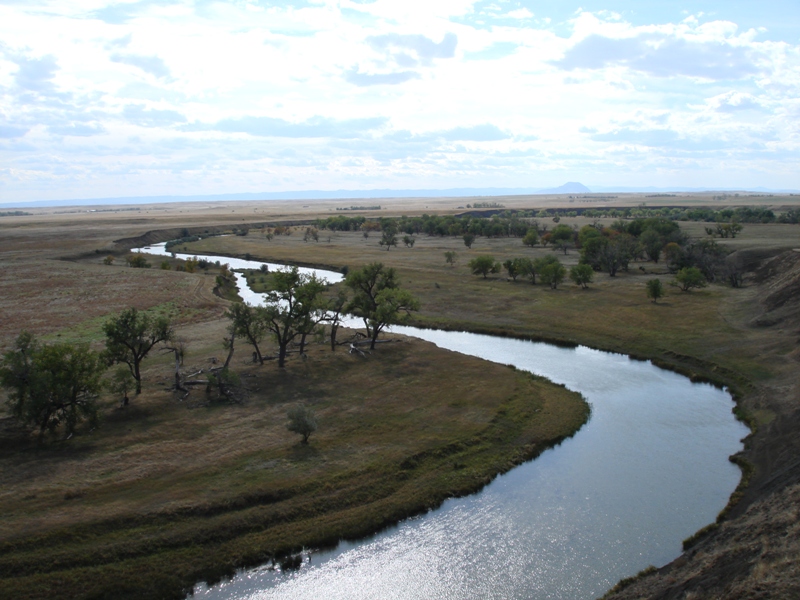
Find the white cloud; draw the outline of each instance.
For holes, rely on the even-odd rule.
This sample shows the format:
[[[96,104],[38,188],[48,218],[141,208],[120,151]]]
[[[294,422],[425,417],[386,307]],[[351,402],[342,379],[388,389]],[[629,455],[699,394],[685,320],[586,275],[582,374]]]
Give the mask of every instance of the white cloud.
[[[625,173],[647,178],[647,168],[681,177],[682,169],[726,181],[748,160],[789,187],[791,153],[799,149],[800,44],[766,39],[757,27],[745,28],[722,16],[684,15],[674,23],[640,20],[635,25],[619,14],[578,11],[566,22],[544,7],[535,14],[517,4],[468,0],[411,1],[209,2],[198,0],[107,2],[103,0],[36,0],[0,7],[0,177],[4,197],[91,196],[250,191],[309,188],[415,187],[559,185],[561,175],[602,185]]]

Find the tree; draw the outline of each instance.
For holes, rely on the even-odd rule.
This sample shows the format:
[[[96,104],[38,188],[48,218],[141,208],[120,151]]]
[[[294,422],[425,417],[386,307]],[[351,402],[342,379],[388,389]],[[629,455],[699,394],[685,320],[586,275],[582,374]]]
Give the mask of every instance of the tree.
[[[457,260],[457,253],[454,251],[446,251],[444,254],[447,265],[448,264],[452,267],[454,267]]]
[[[566,256],[569,247],[574,245],[575,233],[570,226],[563,224],[558,224],[550,233],[550,243],[554,246],[562,250]]]
[[[336,296],[328,299],[324,320],[330,323],[331,328],[330,337],[331,350],[335,352],[336,346],[336,337],[348,299],[345,290],[339,290]]]
[[[261,352],[260,345],[266,332],[266,328],[261,311],[244,303],[236,302],[231,305],[230,309],[226,311],[224,316],[231,320],[231,338],[240,337],[246,339],[253,347],[256,360],[263,365],[263,356]]]
[[[574,266],[570,269],[569,276],[575,283],[585,289],[588,287],[588,283],[592,282],[594,270],[590,265],[583,264],[579,264]]]
[[[507,259],[503,264],[503,266],[507,271],[512,280],[516,281],[517,277],[525,274],[527,265],[526,261],[531,262],[527,259],[521,258]]]
[[[657,264],[659,260],[664,244],[662,238],[656,230],[652,228],[648,228],[639,236],[639,240],[645,253],[651,261]]]
[[[496,273],[500,271],[500,264],[496,262],[492,255],[481,255],[469,261],[468,265],[474,275],[482,275],[485,279],[489,273]]]
[[[465,233],[462,238],[465,245],[468,249],[471,249],[472,243],[473,245],[475,239],[475,235],[471,233]]]
[[[304,337],[312,331],[324,316],[320,295],[325,285],[314,275],[301,274],[295,266],[288,270],[274,272],[273,277],[273,289],[268,293],[265,306],[256,310],[261,313],[264,325],[272,334],[278,346],[278,368],[284,368],[289,344],[299,335]]]
[[[648,280],[646,284],[647,288],[647,297],[651,299],[653,303],[656,303],[659,298],[663,297],[664,291],[663,286],[660,279],[654,278],[655,279]]]
[[[386,250],[389,251],[392,246],[397,246],[397,237],[393,230],[386,230],[381,233],[383,234],[379,243],[380,246],[386,246]]]
[[[165,260],[161,262],[160,267],[163,270],[170,270],[171,268],[169,261]]]
[[[680,288],[682,291],[687,292],[694,288],[701,288],[707,285],[706,280],[702,272],[697,267],[684,267],[676,273],[673,284]]]
[[[115,257],[112,255],[108,255],[103,259],[103,263],[106,265],[111,265],[114,263]]]
[[[174,336],[171,324],[167,316],[154,317],[147,313],[141,313],[133,308],[124,311],[104,324],[103,329],[106,336],[106,350],[104,354],[109,364],[127,364],[130,371],[136,382],[136,394],[141,394],[141,379],[140,366],[151,350],[156,344],[170,340]]]
[[[531,278],[532,285],[536,285],[536,276],[541,274],[549,265],[560,264],[556,256],[550,255],[546,255],[532,261],[527,275]]]
[[[557,260],[548,264],[540,269],[539,274],[541,281],[545,284],[550,285],[551,289],[556,289],[557,287],[563,280],[566,275],[566,268]]]
[[[289,422],[286,426],[289,431],[303,435],[302,443],[307,445],[309,436],[317,429],[317,422],[313,410],[303,404],[299,404],[289,409],[287,415]]]
[[[121,407],[127,406],[129,403],[128,393],[133,389],[134,389],[135,381],[132,376],[129,369],[121,365],[113,374],[109,384],[109,388],[112,393],[122,396],[120,403]]]
[[[415,238],[411,235],[405,235],[403,238],[403,243],[404,243],[406,247],[413,247],[415,243]]]
[[[126,261],[130,267],[135,268],[150,268],[151,266],[144,255],[140,253],[130,254],[126,259]]]
[[[90,350],[88,344],[57,343],[41,346],[31,333],[24,332],[18,336],[11,350],[5,353],[0,361],[0,385],[8,390],[8,398],[12,415],[24,423],[39,428],[40,438],[47,431],[53,434],[63,424],[67,435],[72,435],[80,421],[86,419],[92,425],[97,424],[97,413],[96,398],[102,388],[101,377],[106,368],[99,353]]]
[[[535,227],[530,227],[523,238],[522,242],[525,246],[534,247],[538,242],[538,233]]]
[[[348,272],[345,283],[355,294],[347,306],[347,311],[363,319],[368,337],[371,341],[370,349],[374,349],[378,335],[388,324],[401,322],[407,319],[411,311],[419,310],[419,301],[407,291],[401,289],[395,270],[391,268],[385,268],[382,263],[370,263],[362,268]]]

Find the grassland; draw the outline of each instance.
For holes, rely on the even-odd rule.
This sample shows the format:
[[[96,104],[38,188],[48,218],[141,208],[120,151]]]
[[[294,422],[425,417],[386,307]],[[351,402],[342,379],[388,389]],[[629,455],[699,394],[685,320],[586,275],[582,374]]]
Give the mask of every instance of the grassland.
[[[436,504],[448,495],[465,493],[574,430],[586,416],[584,405],[571,394],[508,369],[437,350],[422,342],[407,340],[382,346],[366,359],[313,346],[310,361],[290,361],[285,374],[270,365],[256,369],[237,354],[237,368],[250,392],[244,405],[214,402],[198,390],[183,402],[166,389],[171,380],[170,357],[156,356],[148,360],[146,392],[123,411],[109,398],[102,429],[38,448],[6,419],[2,425],[0,556],[0,585],[18,597],[162,597],[204,578],[214,578],[308,544],[327,543],[366,532]],[[247,237],[210,238],[187,246],[194,251],[341,268],[378,260],[398,269],[403,284],[422,301],[416,324],[579,343],[648,358],[691,375],[732,386],[743,412],[759,426],[744,456],[755,472],[723,523],[669,570],[647,577],[621,592],[644,598],[733,561],[737,568],[713,590],[719,595],[729,583],[741,592],[796,570],[798,547],[753,536],[739,564],[736,545],[759,524],[782,524],[792,498],[792,464],[800,454],[793,416],[798,402],[796,322],[788,319],[767,327],[754,326],[771,280],[750,275],[743,289],[715,286],[685,294],[672,287],[657,305],[645,298],[644,282],[651,277],[671,278],[663,266],[639,262],[613,279],[599,273],[587,291],[566,283],[554,291],[498,275],[485,279],[468,274],[467,260],[481,253],[501,259],[550,253],[550,248],[525,249],[517,238],[479,239],[469,251],[459,239],[420,236],[413,248],[381,249],[376,236],[321,231],[319,243],[302,241],[302,230],[268,240],[253,227]],[[210,356],[220,356],[225,302],[213,294],[214,276],[102,265],[103,255],[122,255],[133,244],[174,239],[185,226],[199,232],[263,223],[296,223],[333,213],[335,202],[299,206],[295,203],[246,203],[146,208],[137,215],[39,212],[30,216],[5,217],[0,225],[0,307],[8,317],[0,325],[0,346],[25,327],[45,337],[100,342],[100,325],[107,314],[132,306],[170,311],[189,345],[188,373],[207,366]],[[741,236],[721,243],[762,257],[800,246],[800,227],[747,225]],[[313,404],[323,425],[306,449],[284,427],[286,408],[301,400]],[[385,201],[381,214],[456,212],[468,199]],[[670,198],[671,204],[703,205],[709,198]],[[507,206],[530,207],[535,199],[502,199]],[[569,205],[563,198],[536,198],[537,205]],[[444,263],[445,250],[459,254],[455,268]],[[691,234],[703,235],[701,223],[681,224]],[[776,556],[759,561],[757,549],[770,547]],[[560,257],[568,266],[578,261],[574,250]],[[637,205],[643,198],[621,197],[619,204]],[[748,203],[777,203],[761,197]]]

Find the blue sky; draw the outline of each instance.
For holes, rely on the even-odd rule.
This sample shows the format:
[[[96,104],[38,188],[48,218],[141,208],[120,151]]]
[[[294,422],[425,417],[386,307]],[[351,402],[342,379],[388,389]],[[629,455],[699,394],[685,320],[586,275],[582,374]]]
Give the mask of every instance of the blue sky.
[[[497,187],[552,187],[571,180],[598,186],[800,188],[800,4],[796,0],[667,2],[589,1],[583,3],[499,0],[298,0],[292,1],[133,0],[0,0],[0,202],[29,200],[121,196],[209,194],[314,189]]]

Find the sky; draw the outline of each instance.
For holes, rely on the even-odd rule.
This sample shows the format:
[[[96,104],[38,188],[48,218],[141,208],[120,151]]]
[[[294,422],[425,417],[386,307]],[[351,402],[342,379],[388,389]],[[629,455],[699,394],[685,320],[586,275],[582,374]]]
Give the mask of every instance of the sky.
[[[107,197],[383,188],[552,187],[574,180],[589,186],[630,186],[800,189],[800,3],[796,0],[599,1],[409,0],[173,0],[0,0],[0,202]]]

